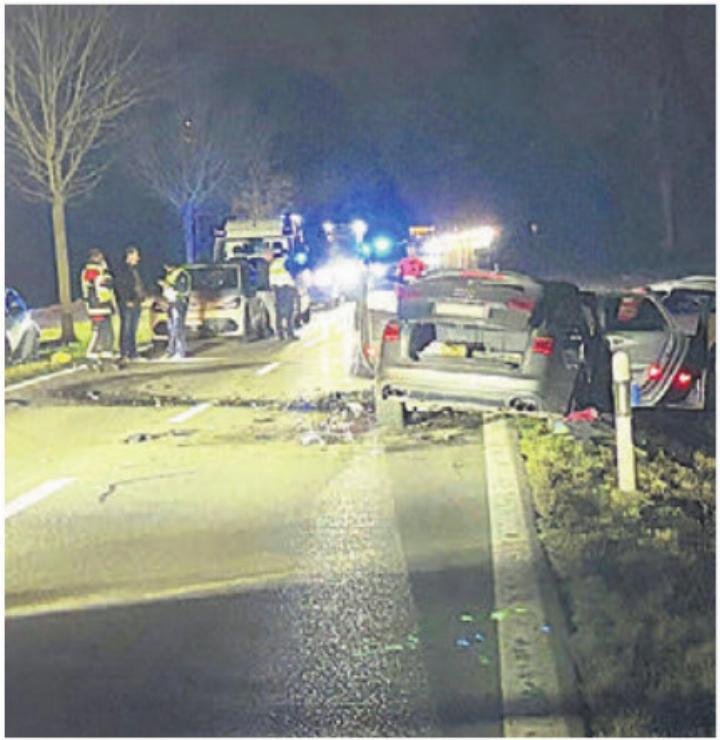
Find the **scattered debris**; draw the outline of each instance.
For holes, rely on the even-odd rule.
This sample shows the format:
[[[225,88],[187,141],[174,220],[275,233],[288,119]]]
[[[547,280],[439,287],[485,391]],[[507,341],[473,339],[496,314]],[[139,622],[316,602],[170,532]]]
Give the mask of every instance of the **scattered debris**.
[[[308,446],[316,444],[323,445],[325,444],[325,440],[316,432],[311,430],[303,433],[298,438],[300,443],[304,446]]]
[[[459,621],[464,622],[473,622],[475,617],[471,614],[467,613],[462,613],[464,614],[459,615]]]
[[[173,429],[166,432],[158,433],[144,433],[146,432],[135,433],[130,435],[124,439],[124,443],[128,444],[133,443],[139,443],[159,439],[165,437],[187,437],[197,432],[197,430],[181,430]]]
[[[463,649],[469,648],[471,646],[471,642],[468,639],[464,638],[457,638],[455,641],[455,645],[460,648]]]
[[[551,627],[548,623],[543,623],[540,627],[540,631],[548,635],[551,631]]]
[[[565,417],[565,420],[569,422],[595,422],[601,417],[597,409],[593,407],[588,407],[588,408],[572,412]]]
[[[111,495],[121,486],[133,485],[139,483],[154,480],[182,477],[195,474],[196,470],[189,470],[176,473],[155,475],[129,479],[111,482],[105,490],[98,495],[99,503],[104,503],[110,495]]]
[[[13,398],[5,398],[5,405],[12,405],[21,406],[25,407],[30,405],[30,401],[25,399]]]
[[[571,430],[569,426],[564,421],[558,420],[554,420],[551,425],[551,433],[555,435],[567,435],[571,434]]]
[[[71,363],[73,359],[72,355],[65,351],[55,351],[50,357],[50,362],[51,366],[66,365]]]
[[[101,395],[101,392],[96,390],[88,390],[85,395],[88,399],[92,401],[96,401],[100,399]]]

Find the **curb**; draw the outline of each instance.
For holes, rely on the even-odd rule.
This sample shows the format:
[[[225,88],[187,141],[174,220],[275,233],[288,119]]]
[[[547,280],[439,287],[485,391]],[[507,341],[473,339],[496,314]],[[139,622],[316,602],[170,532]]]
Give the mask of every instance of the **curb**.
[[[549,615],[556,616],[556,610],[547,606],[553,599],[548,593],[552,583],[542,572],[544,560],[533,524],[527,489],[521,484],[516,438],[505,419],[488,422],[483,428],[496,613],[497,617],[504,737],[583,737],[585,733],[571,664],[562,644],[560,623],[550,620]]]

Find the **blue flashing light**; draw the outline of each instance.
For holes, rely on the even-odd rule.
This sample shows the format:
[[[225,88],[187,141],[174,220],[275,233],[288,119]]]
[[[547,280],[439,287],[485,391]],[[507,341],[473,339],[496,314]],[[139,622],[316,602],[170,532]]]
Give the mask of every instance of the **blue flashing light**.
[[[375,249],[378,254],[384,254],[388,252],[392,247],[392,240],[385,236],[379,236],[374,241],[374,245]]]
[[[307,262],[307,254],[303,252],[297,252],[294,257],[294,261],[299,265],[305,265]]]
[[[360,246],[360,251],[364,256],[368,257],[371,255],[372,251],[370,244],[366,243],[362,243]]]

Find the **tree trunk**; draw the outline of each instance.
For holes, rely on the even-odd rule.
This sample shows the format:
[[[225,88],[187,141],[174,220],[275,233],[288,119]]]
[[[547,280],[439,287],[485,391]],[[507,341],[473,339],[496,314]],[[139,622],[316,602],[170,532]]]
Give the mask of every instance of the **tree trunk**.
[[[194,211],[193,204],[189,202],[184,204],[181,210],[181,215],[182,219],[185,249],[185,255],[186,263],[191,264],[194,262],[195,256],[194,221]]]
[[[76,341],[72,312],[72,299],[70,273],[65,220],[65,201],[63,195],[55,194],[52,201],[52,217],[53,233],[59,300],[61,307],[61,343],[68,343]]]

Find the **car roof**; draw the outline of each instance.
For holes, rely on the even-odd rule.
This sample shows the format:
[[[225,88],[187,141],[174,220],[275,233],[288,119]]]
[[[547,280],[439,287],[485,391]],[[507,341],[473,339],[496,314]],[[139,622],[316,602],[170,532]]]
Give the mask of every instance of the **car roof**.
[[[647,288],[654,291],[663,292],[669,292],[677,289],[696,290],[715,291],[716,287],[716,280],[714,276],[707,276],[697,275],[683,278],[670,280],[649,284]]]

